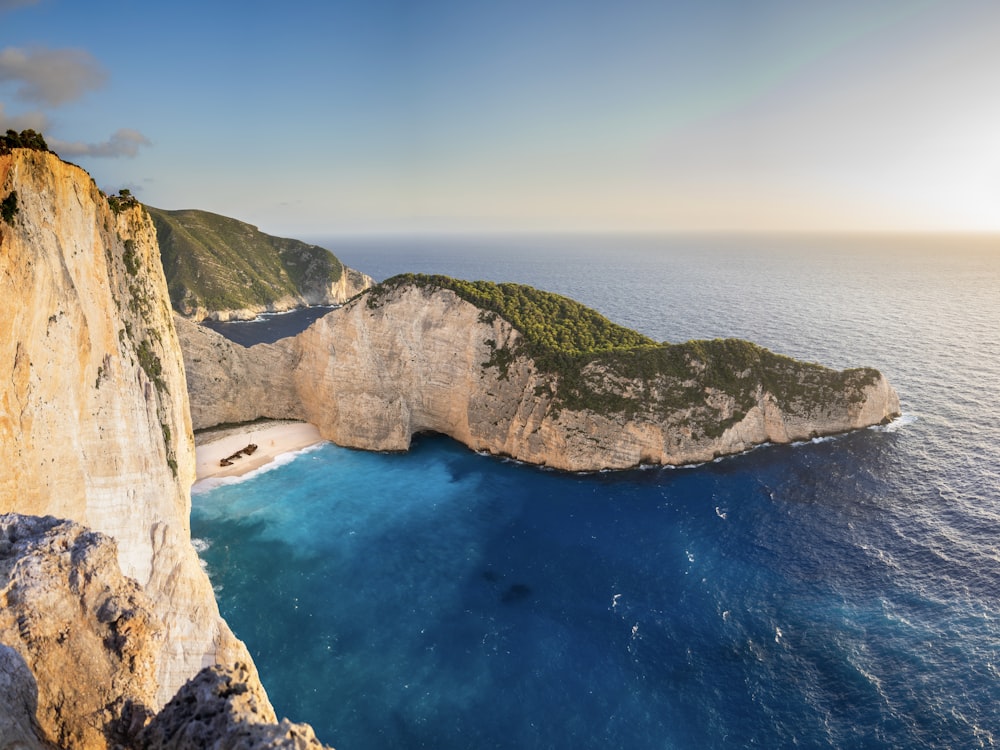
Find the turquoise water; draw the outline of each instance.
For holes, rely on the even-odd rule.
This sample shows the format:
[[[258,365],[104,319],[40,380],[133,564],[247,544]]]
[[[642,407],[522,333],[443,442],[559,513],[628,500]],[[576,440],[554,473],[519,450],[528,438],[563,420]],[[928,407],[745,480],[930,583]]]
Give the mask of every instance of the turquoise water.
[[[361,453],[326,445],[249,481],[196,495],[192,523],[226,618],[251,649],[278,713],[313,724],[321,738],[339,748],[432,747],[444,748],[991,747],[1000,737],[995,707],[1000,697],[1000,418],[995,388],[1000,384],[1000,252],[988,243],[788,238],[591,238],[575,241],[492,238],[434,243],[394,241],[333,249],[347,263],[382,278],[403,269],[522,281],[571,295],[660,340],[737,334],[784,353],[836,366],[872,365],[884,370],[901,394],[905,416],[892,426],[795,446],[772,446],[696,468],[579,475],[555,473],[477,455],[442,437],[423,436],[406,455]]]

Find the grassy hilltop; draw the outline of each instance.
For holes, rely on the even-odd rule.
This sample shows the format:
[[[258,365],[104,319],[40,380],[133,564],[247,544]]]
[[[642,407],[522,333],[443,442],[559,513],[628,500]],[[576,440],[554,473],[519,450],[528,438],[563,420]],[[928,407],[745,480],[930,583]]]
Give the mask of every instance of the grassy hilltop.
[[[301,298],[311,303],[322,302],[330,285],[339,281],[346,269],[334,255],[323,248],[296,240],[275,237],[261,232],[254,226],[234,219],[198,210],[169,211],[146,206],[156,226],[171,302],[175,310],[186,316],[218,311],[265,308],[283,299]]]

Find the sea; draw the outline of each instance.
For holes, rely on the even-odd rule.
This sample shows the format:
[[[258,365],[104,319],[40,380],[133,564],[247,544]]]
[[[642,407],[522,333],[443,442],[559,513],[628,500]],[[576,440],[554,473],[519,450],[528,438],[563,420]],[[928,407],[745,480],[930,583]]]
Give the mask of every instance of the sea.
[[[791,445],[770,445],[699,466],[576,474],[546,470],[475,453],[441,435],[420,435],[408,453],[364,453],[327,444],[300,452],[244,481],[195,494],[191,527],[226,618],[252,654],[279,717],[311,723],[320,739],[342,750],[516,748],[658,750],[732,748],[987,748],[1000,744],[1000,238],[970,236],[636,235],[330,238],[320,241],[349,265],[380,279],[406,271],[525,283],[571,297],[659,341],[740,336],[787,355],[834,367],[873,366],[885,373],[900,395],[903,415],[887,426]]]

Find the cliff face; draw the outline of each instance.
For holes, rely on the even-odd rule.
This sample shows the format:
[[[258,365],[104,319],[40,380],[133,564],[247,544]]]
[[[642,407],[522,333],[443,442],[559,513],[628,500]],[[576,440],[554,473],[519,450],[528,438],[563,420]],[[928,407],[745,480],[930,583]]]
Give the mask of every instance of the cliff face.
[[[8,221],[0,221],[0,331],[0,391],[0,511],[69,518],[116,539],[122,571],[142,585],[165,629],[158,666],[159,687],[155,702],[163,703],[206,663],[250,659],[219,616],[211,586],[189,541],[189,489],[194,476],[194,454],[182,360],[174,331],[153,225],[140,205],[113,212],[86,172],[47,153],[18,149],[0,158],[0,201],[16,192],[18,212]]]
[[[287,310],[306,305],[341,303],[372,285],[372,278],[343,265],[333,254],[318,246],[265,234],[253,226],[234,219],[198,210],[169,211],[147,207],[156,227],[171,301],[175,310],[185,316],[200,320],[210,318],[219,320],[252,319],[262,312]]]
[[[265,348],[235,349],[211,340],[216,334],[206,331],[200,347],[219,353],[210,370],[195,359],[182,337],[198,428],[224,421],[218,396],[202,401],[204,392],[225,393],[233,373],[255,373],[252,382],[240,382],[241,399],[255,403],[254,416],[303,418],[317,425],[324,437],[340,445],[375,450],[405,450],[416,432],[433,431],[451,436],[471,448],[565,470],[625,468],[645,463],[679,465],[742,451],[764,442],[787,442],[874,425],[899,413],[898,397],[882,375],[872,370],[840,373],[782,358],[738,341],[685,345],[662,356],[681,360],[681,366],[638,377],[612,359],[595,359],[572,376],[542,370],[526,352],[522,334],[499,316],[487,314],[449,290],[403,284],[375,298],[367,294],[320,319],[303,333]],[[580,391],[611,408],[580,406]],[[738,361],[739,370],[723,374],[717,373]]]
[[[175,315],[175,326],[190,378],[188,385],[193,427],[199,429],[225,423],[249,422],[262,417],[281,419],[305,419],[305,413],[292,386],[291,375],[295,363],[289,351],[274,345],[262,344],[248,349],[225,338],[210,329]]]

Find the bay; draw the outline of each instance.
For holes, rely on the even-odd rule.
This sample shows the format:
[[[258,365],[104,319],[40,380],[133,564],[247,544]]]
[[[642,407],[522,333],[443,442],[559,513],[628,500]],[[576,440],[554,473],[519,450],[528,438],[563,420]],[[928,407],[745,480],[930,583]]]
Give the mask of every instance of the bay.
[[[339,747],[598,747],[643,748],[800,747],[989,747],[1000,738],[998,662],[1000,655],[1000,407],[995,394],[1000,381],[1000,248],[994,237],[644,236],[336,238],[320,241],[346,263],[381,279],[404,270],[527,283],[572,297],[660,341],[737,335],[775,351],[836,367],[871,365],[883,370],[900,393],[905,416],[891,426],[796,446],[772,446],[696,468],[568,476],[480,456],[442,437],[421,437],[406,455],[361,453],[326,445],[244,483],[195,495],[192,525],[227,620],[250,647],[278,713],[313,724],[322,739]]]

